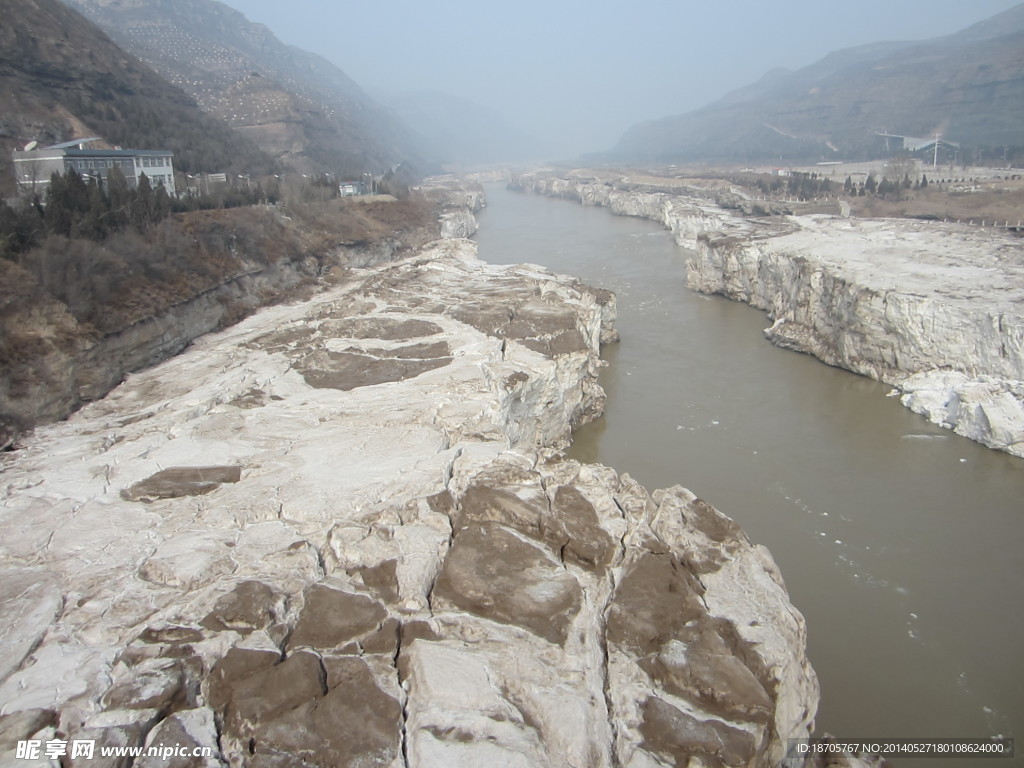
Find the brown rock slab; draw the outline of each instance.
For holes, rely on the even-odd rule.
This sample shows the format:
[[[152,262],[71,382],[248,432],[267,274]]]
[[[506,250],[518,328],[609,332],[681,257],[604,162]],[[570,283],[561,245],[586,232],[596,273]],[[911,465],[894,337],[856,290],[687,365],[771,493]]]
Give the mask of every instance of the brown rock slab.
[[[148,627],[139,634],[137,639],[143,643],[161,644],[165,643],[170,644],[195,643],[204,639],[203,632],[193,627],[178,625],[165,625],[156,627]]]
[[[294,325],[289,327],[261,335],[248,344],[250,346],[271,352],[276,351],[283,351],[298,346],[303,346],[311,341],[314,335],[314,330],[308,325]]]
[[[720,620],[709,619],[681,629],[677,634],[677,640],[668,642],[657,654],[641,660],[640,665],[664,691],[692,702],[706,711],[727,718],[764,723],[769,722],[775,704],[757,677],[736,654],[717,629]]]
[[[328,388],[346,391],[361,387],[410,379],[428,371],[443,367],[451,363],[450,349],[445,341],[430,345],[418,345],[389,351],[375,350],[380,356],[369,353],[323,351],[319,350],[297,361],[295,367],[309,385],[316,388]]]
[[[224,708],[232,699],[235,686],[247,679],[269,669],[281,660],[280,654],[269,650],[257,650],[238,648],[231,648],[213,667],[205,682],[207,703],[212,707],[219,710]]]
[[[448,341],[438,341],[436,342],[425,342],[391,349],[377,348],[365,349],[365,353],[381,359],[414,360],[428,360],[448,357],[452,354]]]
[[[324,321],[320,326],[321,334],[327,337],[361,339],[399,340],[426,337],[441,333],[443,329],[435,323],[429,321],[416,319],[398,319],[397,318],[377,317],[356,317]]]
[[[261,389],[255,388],[232,399],[228,404],[244,410],[249,410],[261,407],[267,404],[269,399],[266,393]]]
[[[589,346],[577,327],[577,316],[574,311],[556,302],[538,299],[534,296],[517,297],[514,292],[504,295],[496,295],[493,302],[462,302],[449,312],[453,317],[472,326],[488,335],[516,341],[531,349],[549,357],[587,350]]]
[[[240,583],[230,592],[220,598],[212,610],[200,623],[208,629],[219,631],[228,629],[244,633],[266,628],[276,621],[283,608],[283,597],[267,584],[252,579]]]
[[[589,346],[581,333],[576,330],[560,332],[554,336],[546,338],[526,338],[518,341],[528,348],[550,358],[560,355],[587,351]]]
[[[154,668],[138,670],[127,679],[117,682],[106,691],[101,700],[102,705],[108,709],[154,709],[166,712],[180,707],[185,703],[187,694],[186,687],[186,675],[183,666],[176,661]]]
[[[455,507],[455,501],[453,495],[448,489],[442,491],[427,497],[426,500],[429,507],[432,511],[442,514],[450,516]]]
[[[644,553],[628,567],[615,592],[607,620],[607,637],[610,642],[622,645],[642,654],[647,654],[657,650],[668,640],[674,638],[687,623],[707,614],[701,599],[702,589],[699,583],[676,558],[670,555]]]
[[[541,301],[531,300],[517,310],[512,320],[504,330],[505,338],[518,341],[527,347],[549,357],[588,350],[589,346],[584,337],[578,330],[576,313],[563,305]]]
[[[456,525],[460,527],[482,522],[495,522],[512,528],[547,545],[566,562],[571,562],[593,571],[601,571],[607,567],[614,555],[616,547],[614,539],[600,527],[598,515],[592,504],[573,486],[560,486],[549,509],[545,498],[542,503],[526,500],[509,491],[483,482],[469,487],[460,499]]]
[[[388,766],[400,754],[401,708],[399,702],[381,690],[367,664],[359,658],[335,656],[323,663],[319,657],[307,651],[297,651],[279,664],[264,666],[264,660],[251,654],[237,654],[219,669],[222,693],[211,704],[221,709],[224,727],[225,750],[245,754],[244,764],[253,768],[280,768],[295,766]]]
[[[224,483],[238,483],[241,477],[241,466],[200,466],[198,467],[174,467],[160,471],[122,491],[120,496],[129,501],[151,502],[160,499],[208,494]]]
[[[397,559],[387,559],[373,566],[353,569],[352,573],[359,573],[364,585],[373,591],[380,599],[389,604],[395,603],[399,597],[399,586],[397,576]]]
[[[401,706],[398,701],[379,689],[367,664],[358,658],[337,660],[335,672],[339,683],[327,695],[304,704],[272,720],[264,721],[248,743],[250,756],[248,763],[251,768],[295,768],[299,766],[354,767],[389,766],[401,761]]]
[[[536,305],[524,306],[517,310],[505,333],[506,338],[517,339],[523,339],[554,335],[564,331],[576,329],[576,316],[574,312],[552,304],[550,305]]]
[[[553,643],[564,644],[570,623],[581,606],[581,589],[576,580],[553,560],[545,550],[493,522],[473,523],[457,534],[436,582],[432,597],[460,609],[493,621],[521,627]]]
[[[698,720],[658,698],[648,697],[642,705],[643,719],[640,728],[644,748],[669,760],[679,768],[691,765],[691,758],[699,758],[703,766],[747,766],[757,753],[753,735],[745,731],[733,728],[717,720]]]
[[[567,540],[563,548],[563,557],[566,561],[571,562],[593,571],[604,571],[611,562],[615,554],[617,543],[600,525],[598,515],[594,507],[578,489],[572,486],[560,486],[556,491],[552,504],[552,515],[565,531]]]
[[[456,526],[461,527],[488,522],[493,522],[513,528],[526,535],[538,540],[545,540],[544,518],[547,510],[535,503],[528,502],[510,492],[484,484],[476,484],[469,487],[459,500],[459,511],[455,520]],[[562,541],[558,541],[556,549],[561,546]]]
[[[461,322],[465,323],[490,336],[500,337],[511,320],[511,314],[507,305],[497,302],[490,304],[461,302],[449,310],[450,315]]]
[[[326,692],[326,676],[319,658],[314,654],[304,650],[292,654],[281,663],[262,669],[234,683],[225,712],[225,727],[235,735],[250,735],[264,724],[280,718],[283,714],[323,696]]]
[[[702,499],[697,498],[690,501],[687,505],[686,517],[689,524],[706,534],[713,541],[721,544],[747,542],[747,537],[738,524]]]
[[[384,621],[379,630],[366,637],[361,644],[363,652],[367,654],[385,654],[393,657],[398,648],[400,624],[395,618],[389,618]]]
[[[305,591],[305,603],[294,631],[289,641],[289,649],[305,646],[320,649],[333,649],[378,628],[387,616],[387,611],[381,603],[367,596],[344,591],[324,584],[314,584]]]

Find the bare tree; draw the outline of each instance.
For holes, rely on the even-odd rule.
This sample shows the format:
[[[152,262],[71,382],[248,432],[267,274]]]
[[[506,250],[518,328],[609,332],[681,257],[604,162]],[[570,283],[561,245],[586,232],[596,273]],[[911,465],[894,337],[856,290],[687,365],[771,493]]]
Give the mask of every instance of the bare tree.
[[[903,152],[890,157],[886,165],[882,180],[889,182],[889,193],[897,200],[905,199],[905,191],[911,187],[909,179],[917,177],[917,161],[907,153]]]
[[[897,185],[901,184],[905,177],[917,178],[917,160],[905,153],[902,153],[891,156],[888,160],[884,174],[884,178]]]

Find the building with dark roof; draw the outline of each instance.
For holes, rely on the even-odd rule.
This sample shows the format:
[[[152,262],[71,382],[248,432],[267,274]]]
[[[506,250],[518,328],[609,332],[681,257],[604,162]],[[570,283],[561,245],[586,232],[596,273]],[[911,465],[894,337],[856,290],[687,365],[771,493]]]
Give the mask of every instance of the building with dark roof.
[[[37,149],[31,143],[23,150],[17,150],[12,153],[15,173],[19,189],[37,193],[44,192],[53,172],[61,174],[72,168],[83,178],[95,178],[105,187],[109,171],[116,167],[120,169],[131,188],[135,188],[144,173],[154,189],[162,183],[170,195],[175,195],[175,188],[172,151],[166,150],[112,149],[96,149],[88,146],[100,139],[89,138],[75,140]]]

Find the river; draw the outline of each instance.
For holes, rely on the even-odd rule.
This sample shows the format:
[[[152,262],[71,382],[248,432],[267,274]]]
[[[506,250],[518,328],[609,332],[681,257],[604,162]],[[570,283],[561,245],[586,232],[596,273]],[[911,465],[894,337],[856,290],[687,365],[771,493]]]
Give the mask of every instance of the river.
[[[507,190],[491,184],[477,239],[481,258],[492,263],[534,262],[617,293],[621,342],[606,348],[601,383],[609,396],[605,415],[576,433],[570,456],[625,471],[651,489],[682,484],[739,522],[754,541],[768,546],[781,569],[792,600],[809,622],[809,655],[823,688],[817,731],[844,737],[971,737],[1019,734],[1024,726],[1024,599],[1024,461],[991,450],[932,425],[901,406],[884,385],[768,344],[761,331],[769,324],[764,313],[720,297],[704,296],[685,288],[685,252],[654,222],[613,216],[604,210]],[[941,765],[1008,764],[949,759]]]

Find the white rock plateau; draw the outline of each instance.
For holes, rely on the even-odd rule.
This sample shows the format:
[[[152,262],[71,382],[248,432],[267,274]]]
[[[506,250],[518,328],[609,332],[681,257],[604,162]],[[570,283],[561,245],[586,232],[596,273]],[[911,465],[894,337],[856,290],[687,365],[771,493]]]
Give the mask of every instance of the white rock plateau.
[[[100,757],[100,746],[210,746],[211,757],[134,759],[135,766],[600,766],[777,765],[788,738],[808,735],[817,705],[817,681],[804,654],[805,628],[766,549],[752,544],[733,522],[681,487],[651,493],[613,470],[559,459],[572,427],[598,413],[604,396],[596,384],[599,344],[613,334],[614,296],[532,266],[494,267],[479,261],[470,242],[451,239],[389,266],[360,270],[306,303],[268,308],[222,333],[201,338],[183,354],[141,373],[64,422],[40,428],[0,461],[0,634],[0,765],[28,765],[12,757],[18,739],[96,739],[94,760],[64,758],[61,765],[124,766],[126,758]]]

